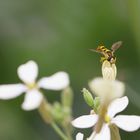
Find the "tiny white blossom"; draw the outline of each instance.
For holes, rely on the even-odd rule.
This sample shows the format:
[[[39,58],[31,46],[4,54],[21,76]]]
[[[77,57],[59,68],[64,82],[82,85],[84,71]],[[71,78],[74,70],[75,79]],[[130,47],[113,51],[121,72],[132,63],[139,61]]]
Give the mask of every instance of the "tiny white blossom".
[[[52,90],[61,90],[65,88],[69,85],[69,77],[67,73],[65,72],[58,72],[53,75],[49,77],[45,77],[41,78],[37,83],[36,79],[38,75],[38,65],[33,61],[28,61],[28,62],[18,67],[17,71],[19,78],[23,81],[23,85],[22,83],[14,84],[10,84],[0,85],[0,99],[11,99],[16,97],[20,95],[24,92],[26,92],[24,101],[22,105],[22,108],[25,110],[32,110],[38,108],[42,101],[43,97],[42,93],[38,90],[41,88]]]
[[[76,136],[76,140],[83,140],[84,136],[83,134],[79,132]]]
[[[96,134],[95,130],[90,137],[89,136],[88,140],[110,140],[111,138],[110,130],[109,126],[110,124],[114,124],[118,127],[124,130],[129,132],[132,131],[138,130],[140,127],[140,116],[132,115],[120,115],[114,116],[118,113],[122,111],[127,107],[128,103],[129,102],[127,97],[125,96],[126,97],[119,98],[112,101],[108,107],[107,112],[107,113],[104,117],[104,123],[100,132]],[[90,115],[85,115],[81,116],[76,119],[72,121],[72,125],[75,127],[80,128],[87,128],[95,126],[95,125],[97,122],[99,117],[98,114],[94,114]]]

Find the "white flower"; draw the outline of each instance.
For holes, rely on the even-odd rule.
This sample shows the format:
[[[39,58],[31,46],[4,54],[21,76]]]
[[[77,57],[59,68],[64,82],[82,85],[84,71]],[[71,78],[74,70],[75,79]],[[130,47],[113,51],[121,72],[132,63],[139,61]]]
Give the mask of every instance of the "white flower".
[[[109,137],[111,137],[109,125],[111,124],[115,124],[118,127],[126,131],[130,131],[128,132],[134,131],[140,128],[140,116],[132,115],[120,115],[114,116],[118,113],[122,111],[127,107],[128,103],[128,98],[126,96],[124,97],[113,100],[108,107],[107,113],[104,117],[104,123],[101,130],[97,135],[95,131],[94,131],[88,140],[108,140],[112,139]],[[98,118],[99,116],[97,114],[93,114],[91,115],[85,115],[81,116],[76,119],[72,121],[72,125],[75,127],[80,128],[87,128],[95,126],[96,122],[97,124]]]
[[[32,110],[38,108],[41,103],[43,96],[41,92],[38,90],[41,88],[53,90],[61,90],[65,88],[69,85],[69,78],[67,73],[63,72],[58,72],[53,75],[49,77],[45,77],[41,78],[37,83],[36,80],[38,73],[38,65],[33,61],[28,61],[28,62],[18,67],[17,72],[19,77],[23,82],[25,84],[20,83],[16,84],[12,84],[0,85],[0,99],[11,99],[16,97],[20,95],[24,92],[26,92],[25,98],[23,104],[22,103],[22,108],[25,110]]]
[[[104,98],[104,97],[108,97],[108,98],[112,99],[120,97],[124,94],[125,88],[124,84],[121,82],[117,80],[112,80],[114,81],[109,80],[105,80],[102,78],[96,78],[94,79],[89,82],[89,86],[93,93],[98,96]]]
[[[78,133],[76,136],[76,140],[83,140],[84,136],[82,133]]]

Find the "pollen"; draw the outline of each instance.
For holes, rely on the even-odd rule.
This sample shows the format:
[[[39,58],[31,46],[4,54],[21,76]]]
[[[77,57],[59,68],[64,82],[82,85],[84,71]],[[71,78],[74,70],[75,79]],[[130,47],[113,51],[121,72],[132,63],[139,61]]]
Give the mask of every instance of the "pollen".
[[[110,118],[108,115],[105,115],[104,119],[106,123],[109,123],[111,119]]]
[[[37,87],[36,83],[31,83],[33,84],[27,84],[28,88],[31,89],[36,88]]]

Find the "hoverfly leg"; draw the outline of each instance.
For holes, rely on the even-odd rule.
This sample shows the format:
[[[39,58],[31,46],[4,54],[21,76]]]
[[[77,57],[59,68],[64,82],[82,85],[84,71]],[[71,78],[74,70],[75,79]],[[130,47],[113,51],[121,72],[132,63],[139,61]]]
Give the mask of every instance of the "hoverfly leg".
[[[105,61],[107,59],[105,57],[101,57],[100,61],[101,63]]]

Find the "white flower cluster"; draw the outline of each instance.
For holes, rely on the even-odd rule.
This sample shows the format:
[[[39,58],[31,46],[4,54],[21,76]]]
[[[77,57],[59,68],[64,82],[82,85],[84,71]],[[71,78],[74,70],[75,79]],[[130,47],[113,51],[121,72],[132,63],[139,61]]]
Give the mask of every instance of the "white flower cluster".
[[[103,78],[97,78],[92,80],[89,84],[91,90],[100,100],[93,99],[91,94],[85,89],[82,90],[85,92],[84,96],[88,105],[93,108],[91,115],[83,115],[79,117],[72,121],[72,125],[77,128],[89,128],[93,126],[94,130],[87,140],[111,140],[111,125],[115,125],[116,127],[129,132],[137,130],[140,128],[140,116],[132,115],[115,115],[124,110],[128,105],[129,100],[126,96],[122,97],[124,93],[125,87],[123,83],[117,80],[115,80],[117,72],[116,65],[108,62],[110,61],[104,61],[102,67],[102,72]],[[28,62],[18,67],[17,72],[20,79],[24,82],[22,83],[10,84],[0,85],[0,99],[4,99],[4,100],[16,98],[23,93],[26,93],[24,101],[22,104],[22,108],[25,110],[31,110],[39,108],[44,98],[40,88],[51,90],[61,90],[66,89],[69,85],[69,77],[67,73],[62,71],[58,72],[53,75],[48,77],[44,77],[37,81],[38,71],[38,65],[33,61],[28,61]],[[96,125],[97,126],[100,120],[101,115],[102,113],[102,121],[101,127],[99,133],[96,129]],[[76,134],[76,140],[83,140],[85,136],[81,133]],[[101,105],[106,107],[104,111],[101,107]],[[97,108],[94,109],[95,105]],[[99,111],[98,109],[99,106]],[[96,104],[95,103],[96,100]]]
[[[123,83],[119,81],[115,80],[117,72],[117,70],[115,64],[112,64],[107,60],[103,62],[102,69],[103,78],[97,78],[92,80],[89,84],[89,86],[93,93],[101,99],[101,105],[107,105],[105,109],[106,110],[101,110],[101,108],[99,112],[93,110],[92,112],[95,112],[88,115],[83,115],[72,121],[72,125],[77,128],[88,128],[93,127],[94,129],[93,133],[90,136],[87,140],[111,140],[111,130],[110,126],[113,124],[119,128],[129,132],[137,130],[140,128],[140,116],[132,115],[117,115],[116,117],[116,114],[122,111],[127,107],[128,103],[129,102],[127,97],[126,96],[122,97],[124,93],[125,87]],[[101,126],[101,128],[99,132],[97,132],[96,127],[99,120],[100,122],[100,117],[102,117],[103,122]],[[76,137],[76,140],[83,140],[84,136],[82,133],[78,133]]]

